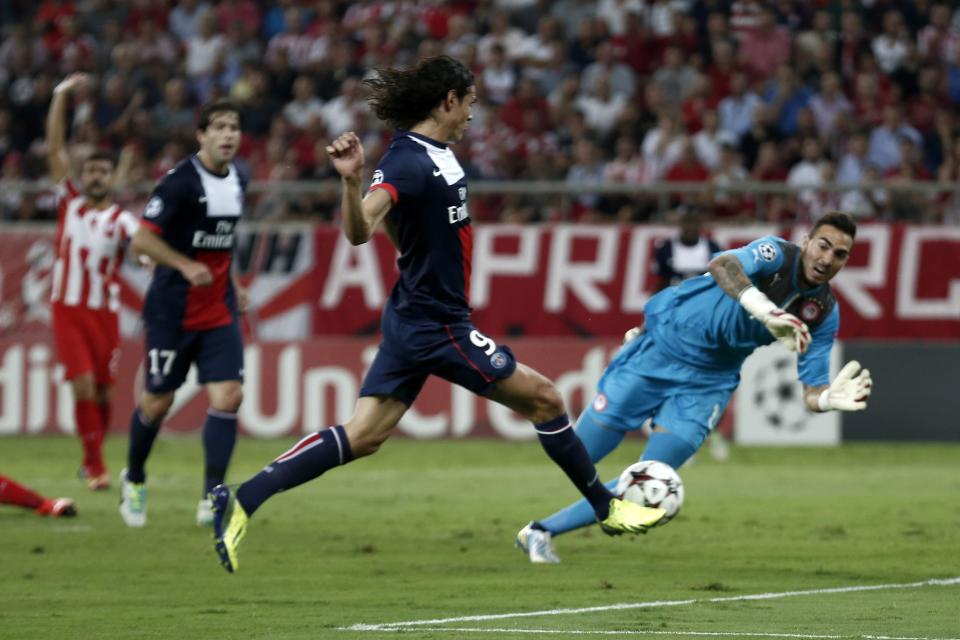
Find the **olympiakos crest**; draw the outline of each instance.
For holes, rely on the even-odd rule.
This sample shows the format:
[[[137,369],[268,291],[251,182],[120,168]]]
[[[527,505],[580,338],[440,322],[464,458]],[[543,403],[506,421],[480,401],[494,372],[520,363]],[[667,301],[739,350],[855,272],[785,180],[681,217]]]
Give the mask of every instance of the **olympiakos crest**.
[[[801,305],[800,313],[802,320],[809,323],[818,319],[822,313],[821,305],[815,300],[808,300]]]
[[[607,398],[604,393],[598,393],[593,402],[593,409],[598,412],[603,412],[607,406],[608,403]]]

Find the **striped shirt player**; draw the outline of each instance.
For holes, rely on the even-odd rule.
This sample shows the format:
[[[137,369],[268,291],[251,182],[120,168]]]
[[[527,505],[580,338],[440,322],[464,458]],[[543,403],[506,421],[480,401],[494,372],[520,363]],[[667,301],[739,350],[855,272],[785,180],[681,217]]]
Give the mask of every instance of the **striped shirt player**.
[[[594,506],[595,515],[610,532],[640,532],[663,517],[664,512],[617,500],[600,482],[584,448],[571,429],[559,392],[542,374],[517,363],[511,350],[481,333],[470,322],[469,289],[473,233],[468,208],[466,174],[447,144],[463,140],[476,96],[473,74],[462,63],[446,56],[428,58],[407,69],[385,69],[368,81],[372,111],[397,129],[364,197],[361,182],[365,158],[362,143],[353,131],[338,136],[326,149],[342,179],[342,219],[346,238],[355,245],[367,242],[381,222],[399,251],[399,278],[382,313],[382,342],[362,384],[354,416],[347,422],[309,435],[236,490],[220,485],[213,490],[215,546],[222,565],[231,572],[237,569],[237,548],[247,528],[247,520],[271,496],[309,481],[330,469],[379,450],[432,374],[505,405],[531,420],[545,450]]]
[[[222,99],[202,106],[198,117],[197,134],[200,152],[181,161],[158,182],[145,207],[140,230],[133,240],[133,246],[157,263],[142,309],[145,332],[144,391],[131,419],[131,435],[120,513],[128,527],[143,527],[146,523],[145,465],[158,430],[173,403],[174,393],[183,383],[192,365],[196,365],[199,382],[205,386],[210,404],[203,430],[205,469],[202,495],[223,481],[236,440],[237,412],[242,399],[243,345],[238,314],[244,310],[246,293],[235,280],[231,271],[237,225],[243,213],[247,178],[233,161],[240,142],[239,110],[233,103]],[[197,506],[197,524],[209,525],[212,519],[209,502],[203,496]]]
[[[102,443],[109,426],[110,405],[119,354],[118,311],[119,307],[117,274],[123,261],[126,245],[138,230],[138,221],[131,213],[114,203],[111,192],[116,173],[116,161],[109,152],[97,150],[83,159],[76,181],[69,176],[69,159],[66,150],[66,111],[71,92],[88,81],[84,74],[72,74],[56,86],[46,120],[47,162],[51,178],[57,185],[57,231],[51,295],[52,328],[59,359],[65,367],[65,375],[73,391],[75,424],[84,452],[81,474],[92,491],[109,487],[109,477],[102,455]]]
[[[81,374],[91,372],[98,384],[112,385],[115,379],[119,353],[118,312],[120,307],[118,273],[124,258],[126,245],[138,230],[139,220],[131,213],[113,202],[101,210],[93,208],[69,178],[58,186],[58,221],[55,239],[56,255],[52,274],[51,297],[54,336],[59,356],[66,369],[65,378],[70,380]]]

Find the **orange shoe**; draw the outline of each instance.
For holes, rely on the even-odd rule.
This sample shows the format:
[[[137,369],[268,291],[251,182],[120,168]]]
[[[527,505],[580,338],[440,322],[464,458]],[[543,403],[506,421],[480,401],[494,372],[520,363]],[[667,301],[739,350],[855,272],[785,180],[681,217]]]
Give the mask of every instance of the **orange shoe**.
[[[102,474],[95,476],[88,477],[86,480],[87,488],[92,491],[100,491],[110,489],[110,480],[108,471],[104,471]]]
[[[60,517],[73,517],[77,515],[76,507],[72,499],[66,498],[56,498],[54,499],[47,499],[36,509],[36,513],[41,516]]]

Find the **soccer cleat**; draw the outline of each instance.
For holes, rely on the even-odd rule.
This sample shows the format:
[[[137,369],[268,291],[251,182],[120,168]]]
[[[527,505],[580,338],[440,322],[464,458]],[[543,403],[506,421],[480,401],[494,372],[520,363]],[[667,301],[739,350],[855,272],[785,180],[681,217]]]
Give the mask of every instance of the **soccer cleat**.
[[[121,490],[121,498],[119,509],[121,516],[128,527],[141,528],[145,526],[147,517],[146,508],[146,488],[144,483],[132,483],[127,480],[127,470],[123,469],[120,474]]]
[[[238,569],[238,558],[237,554],[240,543],[245,535],[248,520],[248,516],[236,498],[234,493],[226,485],[218,485],[208,494],[212,505],[215,549],[220,559],[220,563],[228,572],[233,573]]]
[[[110,481],[108,472],[105,472],[97,476],[87,477],[86,482],[87,488],[92,491],[98,491],[110,489]]]
[[[528,555],[531,563],[544,563],[553,564],[560,563],[560,559],[555,553],[550,532],[534,528],[532,522],[519,530],[514,545]]]
[[[649,527],[653,526],[667,514],[663,509],[647,507],[628,501],[615,498],[610,501],[608,517],[600,522],[601,529],[608,535],[618,535],[622,533],[645,533]]]
[[[214,516],[212,503],[210,498],[203,498],[198,502],[196,514],[196,522],[199,527],[209,527],[213,526]]]
[[[66,498],[56,498],[54,499],[47,499],[36,509],[36,513],[41,516],[60,517],[73,517],[77,515],[77,511],[73,500]]]

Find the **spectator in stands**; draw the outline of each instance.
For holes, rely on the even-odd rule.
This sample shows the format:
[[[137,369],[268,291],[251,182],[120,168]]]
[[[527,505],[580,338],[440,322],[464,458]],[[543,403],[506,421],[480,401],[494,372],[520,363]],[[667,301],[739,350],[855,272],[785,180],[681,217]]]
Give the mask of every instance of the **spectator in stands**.
[[[507,59],[505,48],[500,43],[496,43],[491,46],[489,61],[484,67],[479,79],[482,84],[484,97],[496,104],[501,105],[507,102],[513,93],[518,81],[518,73],[515,65]]]
[[[951,27],[950,6],[942,1],[930,6],[930,21],[928,25],[921,29],[917,35],[917,51],[923,62],[935,64],[941,61],[956,61],[960,55],[960,35],[955,28]]]
[[[629,98],[634,95],[636,88],[636,80],[630,67],[616,60],[613,44],[609,41],[603,41],[596,47],[596,60],[585,68],[582,73],[581,82],[586,91],[592,91],[596,83],[600,77],[607,77],[612,94]]]
[[[606,138],[613,128],[626,107],[627,96],[612,92],[612,84],[608,76],[602,75],[595,78],[591,84],[583,86],[586,90],[577,100],[577,105],[583,113],[588,126],[602,138]]]
[[[599,150],[592,140],[584,137],[575,144],[574,162],[569,169],[566,176],[566,182],[577,187],[579,192],[575,199],[574,217],[578,219],[583,217],[594,218],[598,213],[597,208],[600,202],[600,195],[595,192],[588,192],[589,186],[602,184],[603,180],[604,164],[600,157]]]
[[[200,17],[198,30],[196,35],[187,41],[185,67],[186,74],[190,81],[192,92],[197,98],[199,102],[205,102],[211,91],[215,73],[222,60],[226,40],[223,34],[218,32],[216,17],[212,12],[207,12]]]
[[[721,132],[718,125],[717,111],[708,109],[703,113],[702,126],[692,137],[692,141],[697,157],[702,164],[712,171],[718,167],[720,161],[721,147],[723,142],[735,144],[734,135]]]
[[[504,49],[508,58],[514,60],[523,49],[525,34],[520,30],[510,25],[510,17],[508,12],[503,10],[495,10],[490,17],[489,31],[478,41],[478,57],[481,64],[486,65],[491,60],[491,51],[494,44],[500,44]]]
[[[210,3],[204,0],[179,0],[176,5],[169,13],[168,22],[170,31],[182,44],[187,42],[199,32],[200,17],[212,9]]]
[[[321,111],[322,118],[328,132],[345,131],[361,128],[363,115],[367,113],[366,102],[361,98],[359,81],[354,78],[346,78],[341,85],[341,89],[338,95],[324,105]]]
[[[651,80],[660,88],[667,102],[675,107],[680,105],[694,85],[697,77],[697,72],[685,62],[683,53],[677,46],[669,46],[664,50],[663,63]]]
[[[873,129],[870,135],[867,157],[869,163],[873,165],[883,174],[902,163],[900,138],[907,137],[917,146],[922,145],[922,138],[919,132],[903,120],[903,110],[899,105],[889,105],[883,109],[883,123]]]
[[[824,168],[824,161],[821,146],[817,139],[811,137],[804,140],[801,147],[801,160],[792,167],[787,177],[787,184],[797,190],[796,195],[799,211],[810,213],[818,202],[818,187],[825,185]]]
[[[193,106],[189,103],[188,87],[182,78],[172,78],[165,84],[163,101],[151,109],[152,132],[155,137],[163,139],[170,139],[191,140],[195,126]]]
[[[718,106],[719,126],[721,130],[732,135],[739,141],[753,127],[755,112],[757,108],[762,102],[758,95],[748,90],[747,77],[743,72],[736,72],[731,75],[730,90],[730,95],[723,99]]]
[[[745,219],[752,214],[752,203],[740,193],[729,190],[725,187],[734,187],[747,180],[749,175],[742,162],[742,158],[735,144],[728,140],[724,140],[720,147],[720,155],[718,164],[712,173],[710,181],[714,188],[712,192],[713,217],[729,219],[734,218]]]
[[[840,77],[835,73],[828,73],[821,76],[820,91],[811,98],[809,105],[816,123],[817,132],[822,140],[827,141],[833,133],[836,122],[838,118],[853,111],[853,106],[842,92]]]
[[[665,111],[660,114],[657,126],[648,131],[642,142],[642,151],[647,174],[653,180],[662,180],[667,172],[679,159],[682,153],[686,137],[678,118],[675,114]]]
[[[664,176],[666,182],[698,183],[708,181],[710,177],[709,169],[702,164],[698,158],[693,144],[690,138],[684,138],[681,144],[679,159],[669,168]],[[674,194],[672,198],[673,203],[702,203],[706,201],[702,194],[692,193]]]
[[[522,131],[524,127],[524,112],[531,110],[543,114],[549,114],[549,105],[541,95],[537,84],[531,79],[523,76],[518,83],[516,93],[503,106],[500,112],[501,121],[516,132]]]
[[[315,96],[313,81],[309,76],[301,75],[295,81],[293,87],[293,100],[287,103],[283,109],[283,115],[294,128],[301,129],[305,128],[309,120],[314,116],[319,117],[323,115],[323,103]]]
[[[765,92],[764,99],[775,115],[777,127],[780,133],[786,137],[796,133],[798,112],[808,104],[813,92],[807,87],[799,83],[794,69],[789,64],[781,64],[777,68],[775,77],[769,81]]]
[[[775,10],[769,6],[763,6],[757,14],[755,27],[745,32],[742,38],[740,46],[740,59],[742,64],[752,73],[759,77],[766,77],[770,75],[780,66],[790,61],[791,39],[789,32],[783,27],[777,25]]]
[[[891,74],[899,69],[909,54],[913,45],[910,41],[902,16],[899,11],[892,9],[884,13],[882,22],[883,31],[872,40],[871,48],[881,70],[887,74]]]

